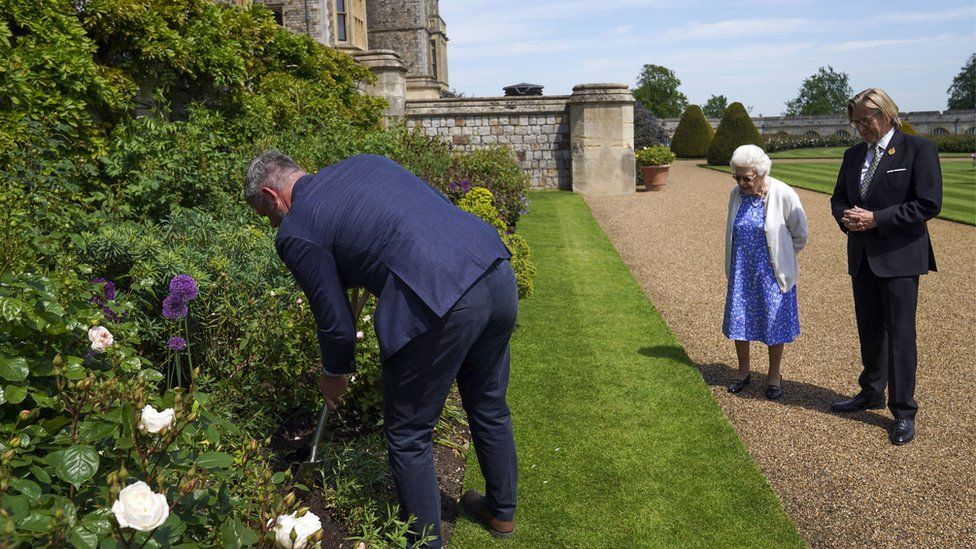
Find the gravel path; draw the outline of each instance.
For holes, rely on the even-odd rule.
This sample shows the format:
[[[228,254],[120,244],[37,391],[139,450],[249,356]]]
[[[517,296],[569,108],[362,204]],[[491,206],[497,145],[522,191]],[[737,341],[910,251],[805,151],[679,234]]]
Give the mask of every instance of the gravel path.
[[[724,234],[728,195],[733,183],[727,175],[695,166],[694,160],[674,163],[664,191],[586,199],[597,220],[698,367],[717,400],[811,547],[976,547],[976,303],[976,228],[937,219],[929,223],[940,272],[921,277],[918,321],[919,365],[916,398],[919,403],[916,441],[904,447],[891,446],[886,435],[893,420],[886,409],[841,416],[829,412],[830,403],[856,393],[860,363],[844,237],[830,215],[828,195],[797,189],[809,219],[810,241],[800,257],[799,297],[801,337],[787,347],[783,363],[784,397],[772,403],[763,397],[767,364],[764,345],[753,345],[753,383],[743,392],[732,396],[724,390],[737,368],[733,345],[721,334],[726,282],[723,268]]]

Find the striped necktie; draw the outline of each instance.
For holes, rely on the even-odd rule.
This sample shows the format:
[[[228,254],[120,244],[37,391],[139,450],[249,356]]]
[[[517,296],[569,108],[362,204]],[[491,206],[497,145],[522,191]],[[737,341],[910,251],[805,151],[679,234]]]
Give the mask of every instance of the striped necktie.
[[[883,153],[883,149],[879,144],[875,144],[875,155],[866,173],[860,182],[859,189],[861,199],[864,200],[873,176],[880,162]]]

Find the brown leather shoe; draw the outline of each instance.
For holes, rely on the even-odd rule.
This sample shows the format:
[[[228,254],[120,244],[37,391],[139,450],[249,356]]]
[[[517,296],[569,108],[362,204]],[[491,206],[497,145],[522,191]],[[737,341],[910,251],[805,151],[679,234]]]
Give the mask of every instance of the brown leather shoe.
[[[515,525],[514,521],[501,520],[495,517],[484,502],[484,498],[480,493],[475,490],[469,490],[462,495],[460,502],[462,507],[467,514],[485,524],[492,535],[501,538],[508,538],[514,535],[515,529]]]

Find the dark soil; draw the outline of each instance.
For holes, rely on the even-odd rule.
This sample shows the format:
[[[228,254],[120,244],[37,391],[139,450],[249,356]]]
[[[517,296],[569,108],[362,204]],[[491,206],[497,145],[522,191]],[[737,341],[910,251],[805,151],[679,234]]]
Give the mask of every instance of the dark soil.
[[[298,465],[309,458],[310,446],[319,412],[300,410],[285,417],[272,438],[270,448],[274,455],[275,469],[282,470],[292,467],[293,474],[298,471]],[[435,467],[440,487],[442,520],[441,533],[446,546],[456,525],[458,502],[461,494],[466,458],[448,446],[434,444]],[[347,526],[337,519],[317,490],[303,495],[303,503],[320,518],[325,535],[321,547],[332,549],[354,549],[355,544],[346,540],[352,534]],[[346,415],[340,423],[330,418],[324,437],[334,441],[349,441],[362,436],[369,431],[358,418]],[[466,426],[457,430],[455,442],[467,449],[471,435]],[[391,492],[391,500],[396,497]]]

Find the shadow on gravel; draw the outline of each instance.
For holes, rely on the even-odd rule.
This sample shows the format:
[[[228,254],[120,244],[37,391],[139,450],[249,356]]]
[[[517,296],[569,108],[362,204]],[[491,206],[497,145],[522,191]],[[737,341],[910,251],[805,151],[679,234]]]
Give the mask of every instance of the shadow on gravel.
[[[851,397],[826,388],[804,382],[792,381],[785,375],[782,386],[784,393],[778,402],[783,405],[800,407],[825,414],[835,415],[830,409],[831,403]],[[725,388],[735,377],[737,368],[721,363],[697,364],[689,358],[682,347],[673,345],[642,347],[639,351],[642,355],[652,358],[667,359],[680,362],[699,371],[708,386]],[[866,411],[846,415],[849,419],[888,430],[892,427],[893,420],[886,416],[887,411],[883,409],[875,411]],[[765,373],[753,372],[751,385],[735,396],[740,398],[765,400]]]

